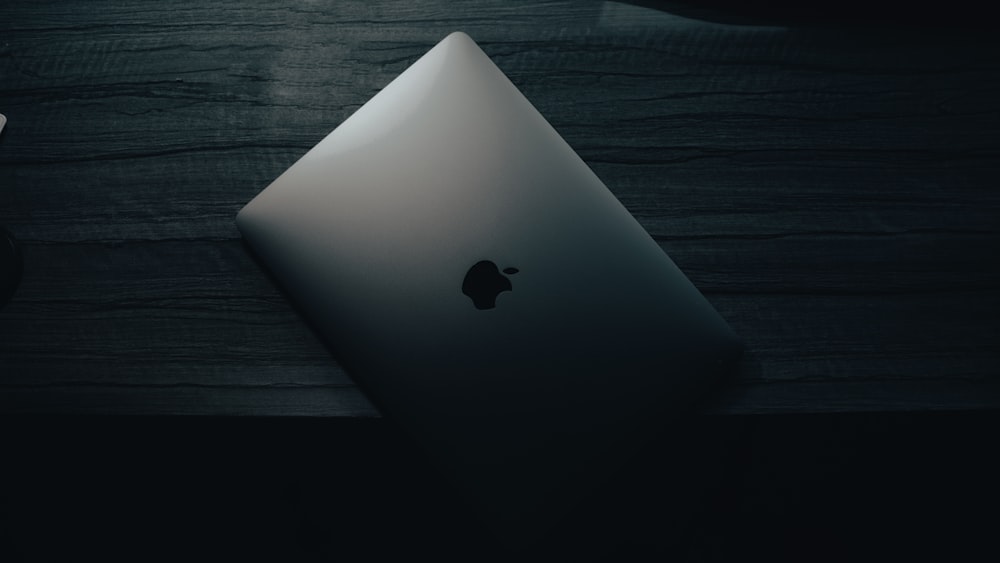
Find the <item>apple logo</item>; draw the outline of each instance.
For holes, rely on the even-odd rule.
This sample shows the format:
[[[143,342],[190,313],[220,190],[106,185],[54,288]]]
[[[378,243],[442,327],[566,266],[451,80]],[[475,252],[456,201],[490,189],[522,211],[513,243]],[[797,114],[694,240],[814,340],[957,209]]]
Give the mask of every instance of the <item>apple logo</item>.
[[[482,310],[495,308],[497,295],[505,291],[512,291],[512,285],[509,277],[502,275],[494,262],[486,260],[478,262],[469,269],[462,284],[462,292],[472,299],[474,305],[477,309]],[[503,270],[504,273],[513,275],[519,272],[516,268],[508,267]]]

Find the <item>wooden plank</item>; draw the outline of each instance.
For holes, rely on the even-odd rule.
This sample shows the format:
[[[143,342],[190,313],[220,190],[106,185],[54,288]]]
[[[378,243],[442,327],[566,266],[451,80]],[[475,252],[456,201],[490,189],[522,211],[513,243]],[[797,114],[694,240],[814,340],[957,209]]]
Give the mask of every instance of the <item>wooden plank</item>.
[[[26,386],[0,386],[0,411],[11,414],[162,415],[207,416],[343,417],[376,418],[381,416],[357,388],[317,385],[295,386],[199,386],[190,384],[171,386],[136,385],[132,387],[96,382],[77,385]],[[695,409],[707,415],[725,415],[995,410],[1000,386],[990,382],[931,380],[927,381],[879,381],[782,383],[777,385],[758,382],[728,384],[707,397]]]
[[[171,415],[240,416],[379,417],[378,413],[356,387],[313,385],[299,387],[287,386],[193,385],[161,386],[141,384],[131,386],[97,382],[78,385],[14,386],[0,386],[0,410],[6,413],[111,415]]]
[[[268,389],[281,396],[305,397],[311,388],[320,394],[285,414],[345,413],[344,407],[324,395],[343,392],[350,399],[351,414],[374,415],[330,351],[237,242],[183,242],[107,245],[59,244],[29,245],[25,286],[0,317],[0,371],[6,374],[0,388],[12,405],[19,396],[29,405],[46,392],[80,391],[80,398],[141,395],[179,397],[187,393],[239,398],[240,403],[222,409],[228,412],[251,410],[252,397],[267,398]],[[836,382],[866,382],[881,390],[924,382],[932,389],[960,382],[974,386],[995,383],[995,373],[984,371],[982,366],[996,365],[1000,350],[996,320],[1000,314],[1000,294],[986,287],[959,293],[950,283],[967,283],[961,271],[912,286],[903,292],[891,276],[862,292],[856,279],[829,280],[823,285],[735,291],[725,284],[707,294],[712,303],[746,341],[747,353],[731,394],[754,389],[741,397],[786,396],[780,387],[786,383],[806,394],[820,383],[827,400],[798,405],[807,411],[850,402],[839,398]],[[786,272],[772,272],[776,279],[810,279],[795,269],[810,270],[813,266],[807,253],[783,263]],[[779,408],[779,404],[726,401],[725,412],[756,412]],[[204,402],[186,401],[172,408],[166,398],[160,408],[173,412],[210,413]],[[904,269],[924,258],[920,253],[897,253],[894,267]],[[968,393],[983,405],[1000,401],[998,394]],[[929,397],[899,398],[899,405],[925,406]],[[693,277],[700,286],[712,288],[712,277]],[[698,254],[675,253],[681,263]],[[105,408],[81,402],[80,410]],[[260,403],[261,413],[277,408]]]
[[[952,411],[979,410],[995,410],[1000,391],[1000,385],[994,382],[955,380],[925,381],[872,381],[785,383],[774,385],[756,383],[728,385],[709,397],[700,408],[705,414],[718,415],[775,414],[816,413]]]
[[[911,160],[995,157],[991,142],[999,120],[991,102],[996,96],[997,46],[986,34],[894,32],[886,42],[886,30],[848,34],[821,31],[805,34],[782,28],[677,24],[677,18],[659,17],[661,28],[649,22],[651,10],[619,8],[609,15],[592,6],[538,5],[534,10],[554,21],[499,26],[480,24],[469,29],[492,57],[581,152],[600,150],[604,159],[633,162],[659,162],[697,158],[736,158],[758,162],[776,150],[789,150],[820,161],[839,156],[864,162],[910,156]],[[31,146],[21,146],[13,129],[3,158],[16,162],[131,158],[183,151],[224,151],[234,148],[309,147],[454,27],[476,22],[475,17],[427,27],[443,6],[426,5],[410,20],[378,21],[379,7],[367,11],[372,20],[338,19],[333,8],[317,20],[296,10],[260,11],[229,7],[196,15],[173,9],[165,16],[147,8],[126,13],[120,6],[60,14],[83,20],[54,38],[50,27],[25,25],[5,31],[12,39],[4,59],[5,103],[17,112],[21,130],[31,129]],[[8,17],[46,18],[43,10]],[[202,19],[202,24],[168,22],[183,17]],[[553,35],[553,22],[568,26]],[[66,64],[69,54],[85,64]],[[117,11],[124,21],[109,24]],[[266,28],[249,34],[245,26]]]
[[[680,164],[593,164],[593,169],[653,236],[660,239],[765,237],[843,235],[881,237],[909,232],[932,234],[991,234],[999,233],[1000,195],[989,180],[1000,172],[1000,158],[977,168],[940,161],[935,168],[924,162],[909,171],[874,162],[867,168],[849,167],[814,170],[798,155],[788,154],[783,162],[744,165],[697,161]],[[234,223],[235,213],[307,149],[240,149],[229,152],[187,153],[147,158],[40,165],[0,165],[0,182],[9,187],[0,192],[0,220],[22,240],[44,242],[110,242],[131,240],[238,239]]]

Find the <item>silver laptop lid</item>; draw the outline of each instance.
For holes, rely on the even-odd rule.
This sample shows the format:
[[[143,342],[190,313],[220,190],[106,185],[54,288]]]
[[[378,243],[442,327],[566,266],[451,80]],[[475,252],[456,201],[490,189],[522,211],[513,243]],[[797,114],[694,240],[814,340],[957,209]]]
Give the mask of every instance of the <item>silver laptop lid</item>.
[[[411,434],[463,487],[493,525],[515,542],[543,529],[576,502],[633,447],[714,378],[739,354],[740,346],[725,322],[581,159],[466,34],[450,34],[370,100],[264,190],[239,213],[236,222],[249,244],[329,341],[341,361],[379,409]]]

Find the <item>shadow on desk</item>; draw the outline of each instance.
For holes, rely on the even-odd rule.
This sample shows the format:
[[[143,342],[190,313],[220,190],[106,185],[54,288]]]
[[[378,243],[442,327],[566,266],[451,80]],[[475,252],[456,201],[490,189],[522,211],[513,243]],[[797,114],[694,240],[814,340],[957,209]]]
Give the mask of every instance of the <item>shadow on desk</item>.
[[[797,561],[894,560],[912,556],[964,560],[992,549],[993,524],[978,515],[996,512],[998,464],[991,454],[999,413],[942,414],[938,413],[720,417],[699,416],[686,419],[635,458],[620,475],[587,501],[575,519],[531,553],[506,556],[413,450],[380,419],[60,418],[8,417],[2,420],[3,467],[0,494],[0,562],[78,559],[137,560],[399,561],[402,557],[442,561],[567,560],[624,561],[723,561],[744,560]],[[585,553],[575,551],[574,536],[601,535],[603,548]]]
[[[626,0],[626,3],[658,10],[675,15],[711,22],[738,25],[828,26],[833,25],[881,26],[890,25],[936,29],[944,27],[985,29],[991,19],[985,4],[968,0],[959,0],[947,3],[922,0],[841,0],[822,2],[800,2],[792,0]]]

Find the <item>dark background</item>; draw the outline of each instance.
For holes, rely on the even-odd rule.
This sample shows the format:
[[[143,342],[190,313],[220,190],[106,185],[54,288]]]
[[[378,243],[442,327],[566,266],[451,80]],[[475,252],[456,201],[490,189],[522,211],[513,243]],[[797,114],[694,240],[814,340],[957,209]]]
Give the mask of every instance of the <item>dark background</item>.
[[[376,561],[421,558],[449,561],[595,560],[606,561],[850,561],[921,560],[992,561],[997,556],[996,510],[1000,495],[1000,464],[995,460],[997,413],[867,414],[755,416],[695,416],[681,420],[585,502],[548,543],[510,557],[409,445],[383,420],[105,417],[21,417],[0,419],[3,465],[0,498],[0,561],[59,561],[87,556],[96,560],[194,560]],[[578,543],[592,544],[597,537],[602,547],[580,553]]]
[[[428,556],[454,561],[524,560],[693,561],[996,560],[1000,376],[1000,195],[1000,44],[985,11],[974,3],[841,2],[805,7],[796,3],[672,2],[435,3],[347,2],[53,2],[0,5],[0,110],[12,120],[0,140],[0,222],[22,241],[25,280],[0,319],[0,562],[108,559],[352,561]],[[373,409],[301,316],[245,250],[231,221],[240,206],[437,41],[455,28],[467,31],[528,96],[745,339],[748,352],[738,374],[692,412],[681,417],[587,500],[547,543],[509,557],[394,428]]]

